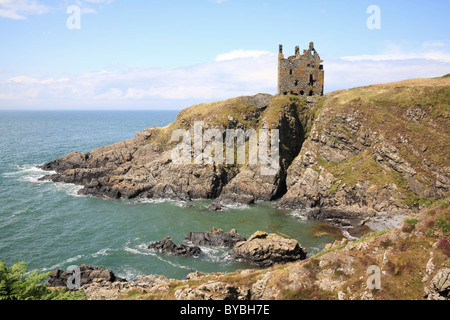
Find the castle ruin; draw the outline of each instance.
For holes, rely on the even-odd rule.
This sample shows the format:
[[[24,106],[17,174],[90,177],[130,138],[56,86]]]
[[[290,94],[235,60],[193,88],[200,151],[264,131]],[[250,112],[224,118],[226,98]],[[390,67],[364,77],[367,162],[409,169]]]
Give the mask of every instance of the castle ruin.
[[[295,49],[295,55],[291,56],[286,59],[284,58],[282,45],[279,46],[278,67],[278,95],[284,95],[291,94],[303,96],[322,96],[324,89],[324,71],[322,63],[323,61],[314,48],[314,43],[310,42],[308,50],[303,50],[303,54],[300,54],[299,45]]]

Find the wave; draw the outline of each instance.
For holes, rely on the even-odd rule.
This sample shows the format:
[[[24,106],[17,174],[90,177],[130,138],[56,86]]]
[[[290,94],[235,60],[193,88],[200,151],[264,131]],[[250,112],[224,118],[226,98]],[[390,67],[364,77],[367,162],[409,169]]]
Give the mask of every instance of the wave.
[[[27,209],[19,209],[21,210],[16,210],[11,214],[11,218],[21,215],[22,214],[27,213],[30,211]]]
[[[193,271],[194,269],[188,266],[181,265],[173,262],[169,260],[163,258],[159,255],[158,255],[156,251],[152,251],[148,249],[146,244],[140,244],[139,246],[138,244],[138,249],[135,248],[131,248],[127,246],[123,249],[127,252],[134,254],[152,256],[160,260],[161,261],[170,265],[177,268]]]
[[[40,179],[47,175],[57,174],[55,171],[46,171],[40,168],[36,165],[17,165],[13,167],[17,170],[16,171],[8,172],[4,173],[3,176],[15,178],[19,181],[27,182],[39,185],[51,183],[57,190],[61,190],[65,192],[70,196],[79,197],[84,197],[77,192],[84,187],[70,183],[59,182],[53,183],[50,181],[40,181]]]
[[[231,203],[229,204],[223,204],[222,206],[225,210],[242,210],[251,209],[252,207],[250,205],[238,203]]]
[[[133,200],[130,204],[132,205],[141,204],[155,204],[170,203],[183,208],[189,205],[190,203],[185,201],[179,200],[175,200],[167,198],[154,198],[156,199],[148,198],[141,198]]]
[[[229,248],[215,247],[199,246],[203,253],[203,256],[199,256],[199,258],[203,258],[211,262],[218,263],[231,263],[233,260],[229,254],[228,255]]]
[[[125,279],[128,281],[132,281],[136,280],[139,276],[145,275],[145,274],[134,268],[130,266],[126,265],[121,267],[124,270],[121,270],[117,271],[117,276],[121,278]]]
[[[109,248],[106,248],[102,249],[95,253],[90,256],[95,258],[101,256],[108,256],[109,254],[109,252],[114,251],[113,249]]]
[[[23,181],[42,184],[43,183],[47,183],[47,181],[39,181],[39,179],[47,175],[52,174],[57,174],[53,171],[46,171],[37,167],[37,165],[16,165],[13,167],[17,170],[11,172],[7,172],[2,175],[5,177],[17,177],[19,181]]]
[[[56,189],[63,191],[67,194],[74,197],[86,197],[86,196],[78,194],[78,191],[84,188],[82,186],[70,183],[58,182],[52,184],[56,187]]]
[[[44,272],[53,271],[53,270],[61,268],[62,266],[67,265],[81,259],[85,258],[85,255],[78,255],[67,259],[48,268],[44,268],[40,271]]]
[[[308,220],[308,212],[305,210],[294,210],[289,213],[290,216],[297,218],[301,220]]]

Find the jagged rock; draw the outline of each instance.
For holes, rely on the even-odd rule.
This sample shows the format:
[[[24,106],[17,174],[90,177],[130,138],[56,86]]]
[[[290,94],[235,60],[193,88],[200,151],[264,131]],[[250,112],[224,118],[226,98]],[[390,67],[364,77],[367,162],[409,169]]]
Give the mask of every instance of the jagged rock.
[[[250,292],[249,288],[244,289],[222,282],[214,282],[203,284],[196,288],[190,288],[190,287],[179,289],[175,291],[174,295],[177,300],[249,300]]]
[[[173,243],[170,237],[166,237],[161,241],[153,243],[148,246],[148,250],[149,249],[157,250],[166,253],[173,254],[179,256],[197,256],[203,253],[200,248],[196,246],[192,247],[182,244],[177,245]]]
[[[83,285],[89,284],[96,280],[100,280],[101,279],[107,282],[126,282],[126,280],[119,277],[116,277],[112,271],[100,267],[94,266],[83,265],[79,267],[80,271],[80,286],[85,286]],[[48,287],[66,287],[69,279],[73,274],[66,271],[57,269],[51,272],[48,277],[47,282]]]
[[[167,277],[160,275],[145,275],[143,276],[139,276],[137,280],[132,282],[130,286],[133,287],[137,287],[147,291],[147,292],[151,292],[157,290],[155,289],[161,290],[166,289],[164,288],[168,287],[169,280]]]
[[[131,292],[135,294],[138,292],[143,293],[165,295],[169,290],[169,280],[167,277],[159,275],[147,275],[143,276],[139,276],[137,280],[132,282],[109,282],[102,279],[97,279],[90,283],[82,286],[82,288],[89,300],[115,300],[120,299],[120,296],[125,296]]]
[[[405,114],[405,118],[412,121],[416,123],[417,123],[421,122],[419,121],[426,118],[427,116],[427,112],[419,108],[411,108],[407,110]]]
[[[203,245],[225,247],[232,248],[237,243],[242,241],[246,241],[246,239],[237,233],[236,229],[233,229],[229,232],[225,232],[221,229],[217,230],[214,228],[209,232],[190,232],[185,236],[185,241],[198,245]]]
[[[399,154],[398,149],[394,146],[386,142],[385,142],[373,149],[374,159],[378,162],[385,165],[390,168],[400,173],[407,174],[413,176],[418,173],[412,168],[410,164],[400,157]]]
[[[273,98],[271,95],[265,94],[258,94],[254,96],[249,96],[239,97],[238,99],[243,102],[256,105],[258,109],[265,109]]]
[[[425,288],[426,293],[429,300],[450,300],[450,268],[444,268],[439,270],[435,276],[431,281],[429,288]]]
[[[246,241],[237,243],[229,253],[232,257],[255,265],[267,267],[279,263],[296,261],[305,259],[307,254],[305,249],[294,239],[287,239],[275,234],[268,234],[265,232],[257,231]]]

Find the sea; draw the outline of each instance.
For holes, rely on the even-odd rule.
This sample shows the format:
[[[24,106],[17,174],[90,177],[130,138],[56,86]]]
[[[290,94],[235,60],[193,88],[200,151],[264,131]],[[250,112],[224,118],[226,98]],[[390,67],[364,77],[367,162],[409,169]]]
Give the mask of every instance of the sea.
[[[43,182],[38,179],[48,174],[36,167],[73,151],[84,152],[125,140],[134,138],[136,133],[152,126],[165,126],[175,120],[177,111],[13,111],[2,110],[0,117],[0,260],[11,266],[14,262],[25,261],[28,270],[38,270],[43,273],[57,269],[66,270],[69,266],[92,265],[110,269],[118,276],[133,282],[141,275],[159,274],[176,279],[182,279],[192,272],[229,272],[256,267],[231,259],[226,248],[202,246],[203,255],[196,257],[179,257],[149,250],[148,245],[169,236],[178,244],[183,243],[187,232],[209,231],[214,227],[228,232],[234,227],[239,234],[247,238],[259,230],[297,239],[310,256],[322,250],[326,244],[335,240],[331,235],[316,232],[324,223],[306,219],[306,211],[278,210],[276,201],[260,203],[251,206],[237,205],[227,207],[225,211],[215,212],[206,209],[211,200],[195,200],[190,207],[184,203],[162,199],[136,200],[113,200],[77,195],[81,187],[71,184]]]

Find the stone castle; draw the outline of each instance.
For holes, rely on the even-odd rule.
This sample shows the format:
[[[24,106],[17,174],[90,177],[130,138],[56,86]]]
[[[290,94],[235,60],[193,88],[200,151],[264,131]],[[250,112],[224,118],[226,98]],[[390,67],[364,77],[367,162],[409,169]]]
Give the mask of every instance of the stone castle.
[[[314,43],[310,42],[308,50],[303,50],[303,54],[300,54],[299,45],[295,49],[295,55],[291,56],[286,59],[284,58],[282,45],[279,46],[278,67],[278,95],[284,95],[291,94],[303,96],[319,96],[323,95],[324,87],[324,71],[322,63],[323,61],[314,48]]]

